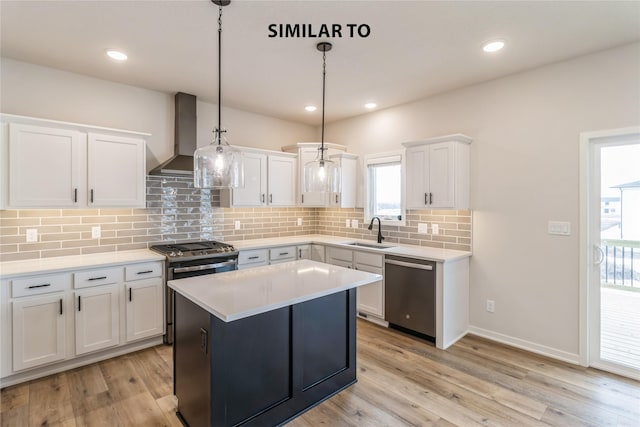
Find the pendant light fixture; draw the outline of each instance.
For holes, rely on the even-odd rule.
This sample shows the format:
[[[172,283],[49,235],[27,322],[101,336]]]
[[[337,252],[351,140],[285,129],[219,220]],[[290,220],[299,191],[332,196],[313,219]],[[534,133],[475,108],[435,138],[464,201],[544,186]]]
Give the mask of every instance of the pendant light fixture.
[[[230,3],[230,0],[210,0],[219,7],[218,26],[218,126],[213,130],[214,138],[211,144],[197,149],[194,154],[194,188],[239,188],[244,187],[244,174],[242,158],[242,152],[230,146],[225,136],[226,130],[221,127],[221,46],[222,24],[222,8]]]
[[[328,42],[321,42],[317,44],[317,50],[323,52],[322,85],[322,113],[321,136],[321,145],[318,149],[318,153],[316,159],[304,165],[304,177],[303,184],[305,192],[315,192],[338,193],[340,190],[340,169],[336,163],[327,158],[326,153],[327,148],[324,147],[325,122],[325,105],[326,83],[326,52],[331,50],[332,44]]]

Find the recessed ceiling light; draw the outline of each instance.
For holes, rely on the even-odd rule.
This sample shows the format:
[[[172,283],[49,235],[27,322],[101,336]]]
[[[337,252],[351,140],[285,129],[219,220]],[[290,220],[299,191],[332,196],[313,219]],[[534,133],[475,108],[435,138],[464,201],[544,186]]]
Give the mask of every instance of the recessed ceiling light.
[[[373,108],[377,107],[377,104],[373,102],[369,102],[369,103],[364,104],[365,108],[369,109],[373,109]]]
[[[503,40],[494,40],[488,42],[484,44],[482,48],[484,52],[490,53],[499,51],[500,50],[505,46],[505,41]]]
[[[112,59],[118,61],[124,61],[128,59],[128,56],[124,53],[120,51],[112,49],[107,49],[106,52],[107,56],[108,56]]]
[[[316,107],[312,105],[308,105],[304,107],[306,111],[311,112],[313,112],[317,110],[317,107]]]

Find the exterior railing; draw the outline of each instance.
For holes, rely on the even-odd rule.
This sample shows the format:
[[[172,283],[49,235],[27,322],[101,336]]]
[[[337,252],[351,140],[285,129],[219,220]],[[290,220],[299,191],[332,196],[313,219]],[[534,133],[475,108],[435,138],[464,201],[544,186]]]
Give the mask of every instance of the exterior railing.
[[[640,291],[640,241],[628,240],[619,240],[607,239],[601,241],[601,247],[604,256],[601,265],[601,284],[604,286]]]

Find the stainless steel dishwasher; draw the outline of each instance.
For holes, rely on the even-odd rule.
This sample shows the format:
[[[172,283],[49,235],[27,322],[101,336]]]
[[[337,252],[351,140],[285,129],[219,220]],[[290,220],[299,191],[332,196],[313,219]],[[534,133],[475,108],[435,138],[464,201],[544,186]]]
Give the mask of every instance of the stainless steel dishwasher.
[[[390,326],[403,330],[413,331],[435,340],[436,330],[436,263],[431,261],[401,257],[392,255],[385,255],[385,320],[389,322]]]

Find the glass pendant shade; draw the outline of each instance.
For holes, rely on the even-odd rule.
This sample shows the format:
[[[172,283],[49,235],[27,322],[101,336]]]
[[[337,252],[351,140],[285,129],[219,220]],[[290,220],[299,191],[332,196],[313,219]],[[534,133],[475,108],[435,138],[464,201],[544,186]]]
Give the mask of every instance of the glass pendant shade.
[[[325,148],[319,148],[317,158],[313,161],[306,163],[303,170],[304,177],[303,182],[304,192],[319,192],[336,193],[340,192],[340,169],[336,162],[325,158],[322,153]]]
[[[194,188],[210,188],[214,189],[231,188],[244,188],[244,172],[242,156],[242,152],[229,145],[223,137],[223,142],[219,142],[220,132],[215,131],[216,137],[213,143],[197,149],[194,154]]]

